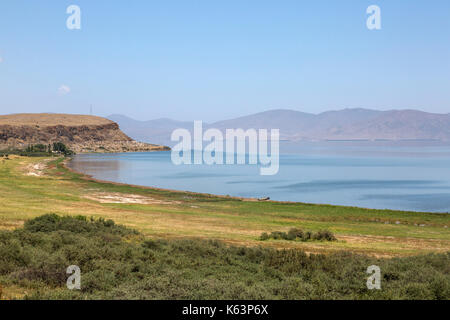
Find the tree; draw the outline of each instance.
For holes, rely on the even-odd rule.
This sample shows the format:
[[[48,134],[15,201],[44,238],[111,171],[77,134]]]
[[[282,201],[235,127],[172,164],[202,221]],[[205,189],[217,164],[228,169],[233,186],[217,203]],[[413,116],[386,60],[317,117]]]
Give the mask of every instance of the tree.
[[[72,155],[75,153],[69,149],[61,142],[55,142],[57,143],[53,143],[53,151],[63,154],[66,156]]]

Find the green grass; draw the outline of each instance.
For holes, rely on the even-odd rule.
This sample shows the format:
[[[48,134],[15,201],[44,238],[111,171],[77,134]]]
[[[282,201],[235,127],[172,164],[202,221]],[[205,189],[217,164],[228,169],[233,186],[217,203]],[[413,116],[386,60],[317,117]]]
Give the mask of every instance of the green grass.
[[[0,298],[9,299],[229,299],[284,299],[295,300],[318,299],[450,299],[450,253],[433,254],[389,259],[372,257],[346,252],[339,252],[328,254],[307,254],[299,249],[279,250],[271,248],[227,246],[223,242],[208,240],[151,240],[137,231],[117,225],[113,221],[81,217],[62,217],[55,215],[46,215],[26,222],[24,226],[13,231],[0,231]],[[81,271],[81,290],[69,290],[66,286],[66,268],[71,265],[79,266]],[[368,290],[366,284],[368,276],[366,269],[373,264],[381,268],[381,290]]]
[[[328,253],[347,251],[379,257],[389,257],[404,256],[450,251],[450,216],[446,214],[407,212],[297,203],[265,202],[250,201],[232,198],[148,188],[110,183],[91,180],[80,174],[72,172],[63,166],[64,159],[31,158],[11,156],[11,160],[0,159],[0,229],[12,229],[22,226],[24,221],[47,213],[74,216],[78,215],[91,216],[98,218],[112,219],[118,223],[136,229],[146,237],[169,240],[182,239],[216,239],[228,244],[247,246],[260,246],[278,248],[296,248],[315,253]],[[287,232],[291,227],[315,232],[326,229],[332,232],[339,241],[329,242],[314,241],[310,242],[273,240],[259,242],[259,236],[264,232],[270,233],[276,231]],[[101,203],[98,195],[121,196],[126,198],[132,196],[141,196],[151,203],[145,204],[111,203]],[[41,177],[26,175],[32,165],[48,161]]]

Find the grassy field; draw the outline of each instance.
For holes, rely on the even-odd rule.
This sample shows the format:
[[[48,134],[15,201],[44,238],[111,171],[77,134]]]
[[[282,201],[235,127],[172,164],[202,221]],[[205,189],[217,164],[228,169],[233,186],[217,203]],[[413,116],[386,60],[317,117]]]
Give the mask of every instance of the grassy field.
[[[73,217],[50,214],[26,221],[23,227],[10,231],[0,230],[0,299],[71,299],[125,299],[202,300],[221,299],[264,300],[353,299],[409,299],[450,300],[450,253],[397,258],[377,258],[345,252],[325,254],[307,254],[303,251],[294,249],[282,250],[270,248],[229,246],[220,241],[206,240],[150,240],[135,230],[115,224],[112,220],[98,219],[81,216]],[[70,264],[80,267],[80,290],[69,290],[66,285],[67,276],[66,269]],[[372,265],[380,267],[380,290],[368,290],[366,284],[368,276],[365,270]]]
[[[450,215],[443,214],[406,212],[296,203],[264,202],[154,189],[95,181],[65,168],[61,158],[31,158],[12,156],[10,160],[0,159],[0,229],[10,230],[21,227],[26,220],[50,213],[61,215],[80,215],[98,218],[112,219],[117,223],[138,230],[144,237],[154,239],[212,239],[239,246],[258,246],[280,248],[299,248],[311,253],[331,253],[341,251],[349,251],[377,257],[397,257],[450,251]],[[307,242],[276,240],[260,241],[259,237],[263,232],[286,231],[293,227],[311,231],[331,230],[339,241],[313,241]]]

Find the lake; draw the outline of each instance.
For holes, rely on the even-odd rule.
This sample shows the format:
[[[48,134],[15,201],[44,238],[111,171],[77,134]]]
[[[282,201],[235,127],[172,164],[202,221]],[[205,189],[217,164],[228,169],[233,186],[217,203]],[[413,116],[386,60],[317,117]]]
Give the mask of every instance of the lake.
[[[130,184],[188,191],[244,197],[269,197],[274,200],[353,206],[370,208],[436,212],[450,212],[450,146],[369,146],[346,144],[307,145],[281,146],[280,167],[278,174],[273,176],[259,176],[259,167],[252,165],[172,165],[170,152],[106,154],[85,154],[75,156],[69,167],[98,179]]]

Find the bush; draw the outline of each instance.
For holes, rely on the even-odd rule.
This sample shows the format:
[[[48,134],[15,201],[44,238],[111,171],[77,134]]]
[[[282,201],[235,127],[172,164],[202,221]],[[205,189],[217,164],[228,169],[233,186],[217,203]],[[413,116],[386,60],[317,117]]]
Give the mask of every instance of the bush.
[[[332,232],[331,232],[327,230],[321,230],[319,231],[313,235],[313,239],[316,240],[335,241],[337,240]]]
[[[72,150],[68,149],[68,147],[64,144],[61,142],[55,142],[57,143],[53,143],[53,151],[59,153],[64,154],[62,155],[69,156],[74,154],[74,152]]]
[[[36,145],[31,145],[27,147],[25,151],[28,152],[48,153],[48,150],[46,146],[42,144],[38,144]]]
[[[284,232],[274,231],[276,232],[272,232],[269,237],[276,240],[284,240],[282,239],[286,240],[287,238],[287,234]]]
[[[311,231],[303,232],[301,229],[293,228],[288,231],[288,233],[282,232],[277,231],[270,233],[270,235],[265,232],[259,238],[262,242],[271,239],[278,240],[282,240],[297,241],[295,240],[304,241],[309,241],[313,240],[318,241],[336,241],[337,239],[331,231],[325,230],[321,230],[316,233],[310,232]]]
[[[24,225],[24,229],[30,232],[48,232],[55,231],[58,223],[61,219],[58,215],[54,214],[49,214],[30,220],[26,221]]]
[[[260,239],[262,241],[268,240],[270,238],[268,234],[265,232],[261,234]]]
[[[313,233],[311,231],[307,231],[303,236],[304,237],[300,240],[304,241],[308,241],[313,239]]]
[[[230,246],[218,241],[190,240],[157,240],[145,239],[135,231],[101,219],[96,220],[83,217],[63,217],[55,215],[47,215],[26,222],[24,228],[13,231],[0,231],[0,282],[3,286],[3,296],[8,295],[7,288],[14,288],[27,293],[26,299],[155,299],[210,300],[259,299],[263,300],[284,299],[292,300],[323,299],[450,299],[450,253],[390,259],[374,258],[347,252],[324,254],[308,254],[298,249],[280,250],[268,248]],[[382,290],[370,291],[366,289],[367,269],[369,265],[378,265],[386,276],[382,278]],[[66,270],[69,265],[78,265],[81,270],[81,290],[68,290],[66,286],[67,275]],[[278,237],[304,234],[297,229],[274,234]],[[320,232],[322,238],[328,238],[327,233]]]
[[[42,232],[63,231],[67,231],[79,233],[95,233],[98,235],[102,233],[107,233],[117,235],[126,236],[124,235],[139,234],[134,230],[129,229],[122,226],[116,226],[114,221],[101,218],[96,221],[95,219],[88,219],[84,216],[70,217],[71,216],[61,217],[55,214],[48,214],[25,222],[24,226],[24,230],[33,233]]]
[[[289,230],[288,235],[289,240],[295,240],[297,238],[302,239],[303,237],[303,231],[301,229],[293,228]]]

